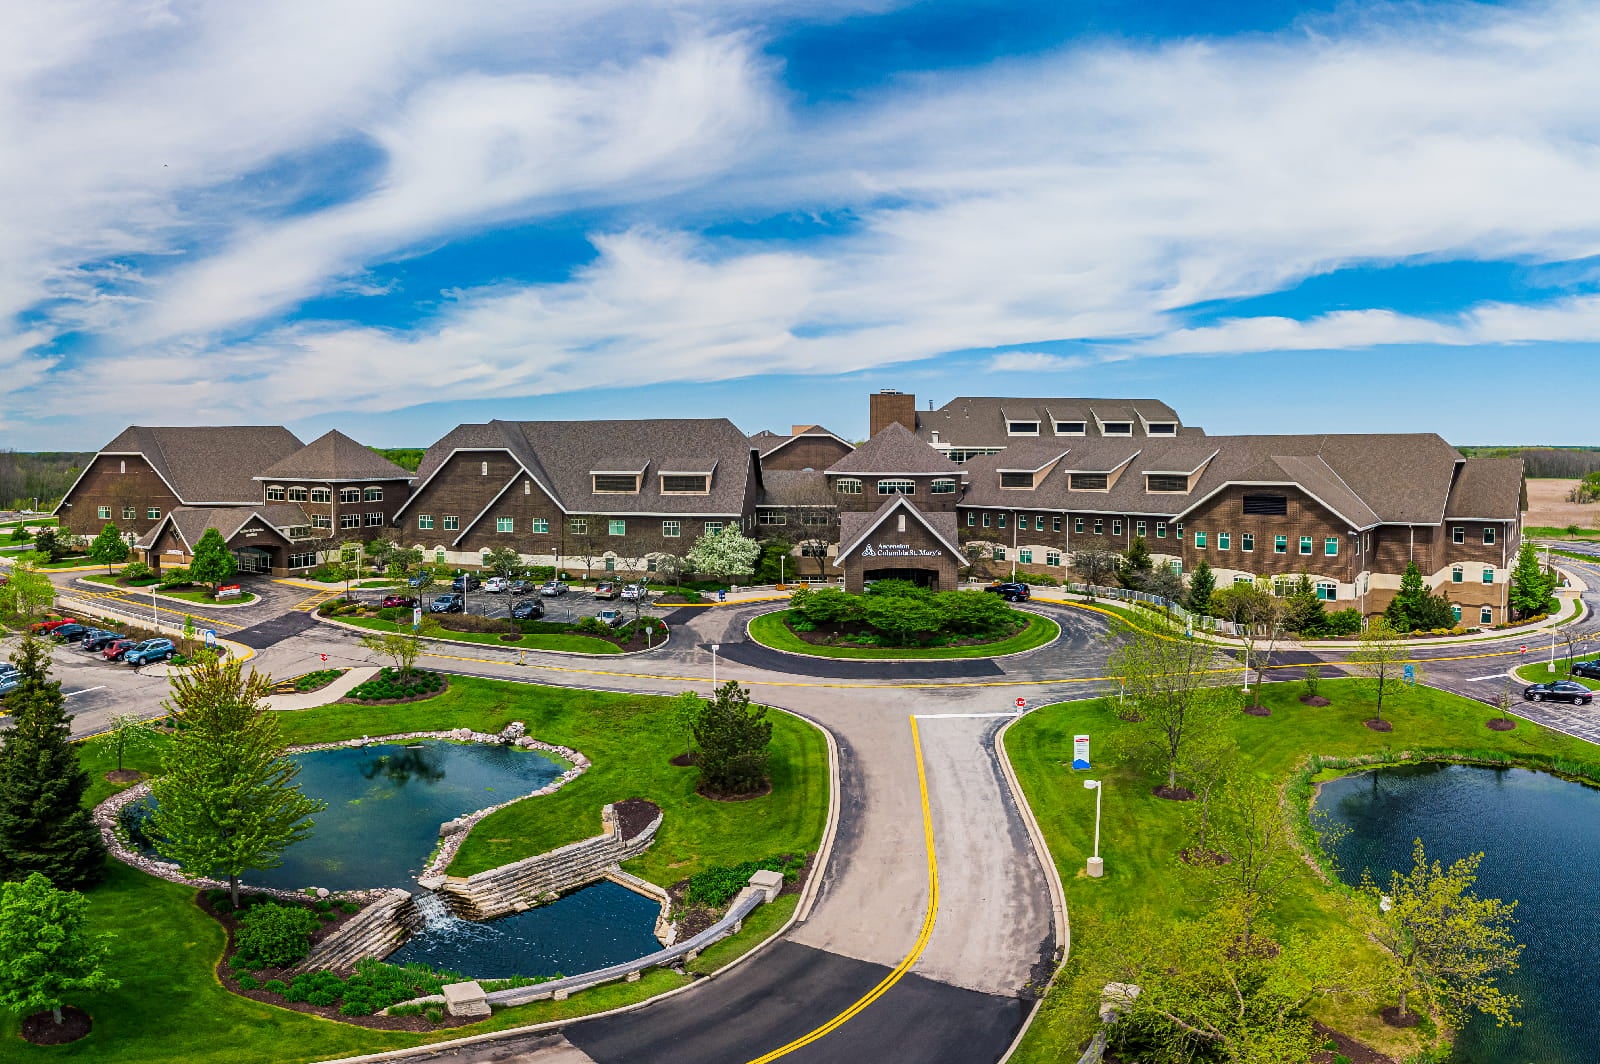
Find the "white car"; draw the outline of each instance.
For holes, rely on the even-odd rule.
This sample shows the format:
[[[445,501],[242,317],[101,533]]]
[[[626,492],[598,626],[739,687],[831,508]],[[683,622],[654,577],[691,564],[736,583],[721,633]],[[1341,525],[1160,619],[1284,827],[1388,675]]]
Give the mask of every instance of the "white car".
[[[496,576],[488,579],[483,586],[483,590],[488,593],[501,593],[507,591],[511,586],[512,581],[505,577]]]
[[[598,612],[597,617],[602,623],[609,627],[614,628],[618,627],[625,623],[625,619],[621,611],[616,609],[605,609]]]
[[[649,592],[647,586],[642,584],[629,584],[624,587],[621,592],[621,598],[624,600],[631,600],[648,599]]]

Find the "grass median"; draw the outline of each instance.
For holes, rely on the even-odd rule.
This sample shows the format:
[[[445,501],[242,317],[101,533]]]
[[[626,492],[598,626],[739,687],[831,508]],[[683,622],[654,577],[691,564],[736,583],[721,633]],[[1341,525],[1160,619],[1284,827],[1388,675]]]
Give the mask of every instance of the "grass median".
[[[442,629],[426,637],[431,638],[517,649],[541,650],[600,655],[613,655],[623,653],[618,645],[607,640],[587,635],[558,633],[524,634],[517,640],[507,640],[494,633],[461,632]],[[402,625],[376,618],[346,616],[333,618],[341,623],[375,631],[390,632],[411,632],[411,625]]]
[[[931,647],[855,647],[822,645],[806,642],[789,629],[785,619],[794,611],[783,610],[760,615],[750,623],[749,632],[753,640],[772,649],[816,657],[847,659],[953,659],[990,657],[1016,653],[1048,644],[1060,634],[1060,628],[1054,621],[1036,614],[1025,613],[1029,624],[1020,631],[1004,639],[989,643],[966,646]]]
[[[1573,680],[1593,690],[1600,690],[1600,682],[1586,677],[1571,675],[1567,658],[1557,655],[1552,672],[1548,659],[1516,667],[1512,672],[1517,678],[1527,684],[1546,683],[1562,680]],[[1578,656],[1573,662],[1595,661],[1596,655]]]
[[[221,600],[214,599],[209,591],[199,590],[163,590],[151,584],[137,585],[123,584],[119,577],[100,574],[82,577],[88,582],[118,588],[131,595],[149,597],[154,586],[156,597],[189,602],[206,606],[250,604],[259,597],[252,593],[243,591],[238,595]]]
[[[1085,976],[1100,961],[1105,939],[1096,930],[1121,918],[1149,925],[1153,934],[1173,921],[1201,916],[1212,899],[1205,873],[1178,860],[1178,851],[1187,844],[1188,803],[1167,802],[1150,793],[1156,780],[1118,755],[1132,726],[1119,720],[1106,702],[1096,699],[1047,707],[1022,718],[1006,733],[1005,748],[1047,841],[1062,880],[1072,928],[1071,955],[1014,1060],[1020,1064],[1072,1059],[1092,1032],[1099,989]],[[1513,731],[1497,732],[1485,727],[1495,711],[1482,703],[1420,686],[1384,703],[1392,733],[1370,732],[1361,722],[1373,716],[1373,705],[1352,681],[1324,680],[1319,691],[1332,705],[1315,709],[1298,703],[1299,684],[1273,683],[1262,689],[1271,717],[1237,716],[1230,725],[1240,751],[1237,771],[1284,784],[1311,755],[1347,757],[1405,751],[1423,755],[1510,757],[1532,766],[1600,771],[1600,748],[1522,720]],[[1374,949],[1347,925],[1338,910],[1338,889],[1308,873],[1285,892],[1270,919],[1279,928],[1305,934],[1344,929],[1341,940],[1354,964],[1371,963]],[[1329,1005],[1317,1014],[1322,1021],[1400,1060],[1416,1051],[1415,1035],[1383,1025],[1374,1003]],[[1101,846],[1106,876],[1089,880],[1084,871],[1095,828],[1095,793],[1081,786],[1085,774],[1071,771],[1074,735],[1091,734],[1097,753],[1093,776],[1105,781]]]

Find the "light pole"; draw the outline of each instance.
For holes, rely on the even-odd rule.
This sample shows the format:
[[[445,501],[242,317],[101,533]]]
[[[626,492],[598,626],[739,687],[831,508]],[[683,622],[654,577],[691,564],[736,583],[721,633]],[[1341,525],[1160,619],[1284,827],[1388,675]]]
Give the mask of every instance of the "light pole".
[[[717,686],[717,655],[720,649],[720,644],[714,643],[710,645],[712,668],[712,672],[713,694],[714,694]]]
[[[1096,808],[1094,846],[1094,851],[1087,863],[1087,874],[1092,878],[1099,878],[1103,876],[1104,870],[1104,864],[1098,852],[1100,833],[1101,807],[1101,798],[1103,794],[1103,781],[1099,780],[1085,779],[1084,788],[1096,791]]]
[[[1016,577],[1017,556],[1018,548],[1018,538],[1020,518],[1018,514],[1014,512],[1012,515],[1013,521],[1013,541],[1011,553],[1011,581],[1015,583]]]

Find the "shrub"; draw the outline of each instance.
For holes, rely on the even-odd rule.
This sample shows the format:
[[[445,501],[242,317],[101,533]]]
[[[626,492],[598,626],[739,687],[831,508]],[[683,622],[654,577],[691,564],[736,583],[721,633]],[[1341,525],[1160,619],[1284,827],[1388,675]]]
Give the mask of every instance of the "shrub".
[[[754,872],[764,869],[781,872],[787,882],[794,882],[805,863],[805,857],[791,855],[781,855],[758,861],[743,862],[733,866],[715,866],[694,874],[687,881],[686,902],[718,908],[731,902],[746,885]]]
[[[150,566],[143,561],[134,561],[126,564],[122,571],[123,579],[129,581],[144,580],[155,575]]]
[[[1310,665],[1306,667],[1303,682],[1304,695],[1308,698],[1317,697],[1320,685],[1321,669],[1320,665]]]
[[[576,631],[584,634],[604,636],[610,633],[608,627],[595,616],[586,616],[575,627]]]
[[[275,979],[267,981],[263,986],[262,989],[275,994],[284,995],[288,989],[288,985],[282,979]]]
[[[376,615],[381,619],[393,623],[409,622],[411,611],[400,607],[386,607],[378,610]]]
[[[1360,632],[1362,617],[1360,610],[1355,608],[1349,608],[1328,613],[1324,617],[1320,634],[1335,635],[1352,635]]]
[[[249,991],[260,989],[262,985],[255,977],[248,972],[243,972],[236,976],[237,984],[241,989]]]
[[[188,586],[192,583],[189,571],[186,567],[178,566],[161,570],[158,586],[161,590]]]
[[[443,1022],[444,1015],[443,1010],[437,1007],[429,1007],[425,1013],[425,1018],[431,1023],[436,1025]]]
[[[303,960],[310,952],[309,934],[320,924],[314,913],[304,907],[269,904],[255,905],[241,917],[235,937],[237,949],[234,962],[247,968],[286,967]]]

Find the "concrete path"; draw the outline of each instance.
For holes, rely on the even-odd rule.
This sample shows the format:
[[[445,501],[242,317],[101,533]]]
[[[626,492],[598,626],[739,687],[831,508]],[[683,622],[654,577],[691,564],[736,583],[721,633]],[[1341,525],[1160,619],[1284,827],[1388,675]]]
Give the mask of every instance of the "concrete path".
[[[266,706],[275,711],[288,711],[308,709],[334,702],[345,696],[350,690],[377,675],[380,670],[377,666],[351,667],[346,673],[332,683],[314,692],[273,695],[263,701]]]

